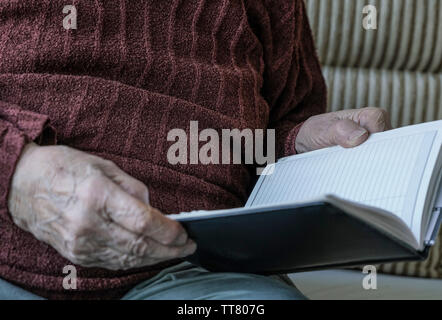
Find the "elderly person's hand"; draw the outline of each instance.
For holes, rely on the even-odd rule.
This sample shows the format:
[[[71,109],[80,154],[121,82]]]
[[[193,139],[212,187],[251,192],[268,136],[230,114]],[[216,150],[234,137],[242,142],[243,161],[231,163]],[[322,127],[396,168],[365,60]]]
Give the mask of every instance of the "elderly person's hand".
[[[100,267],[113,270],[127,269],[151,265],[167,260],[188,256],[195,251],[196,246],[179,223],[167,218],[148,204],[148,191],[145,185],[128,175],[111,162],[65,146],[40,147],[32,143],[25,147],[13,177],[8,206],[14,221],[18,226],[31,233],[38,239],[50,245],[66,258],[76,264],[88,267]]]
[[[302,125],[298,134],[295,144],[298,153],[302,153],[332,146],[339,145],[346,148],[358,146],[367,140],[370,134],[385,131],[391,129],[391,125],[388,113],[382,109],[369,107],[361,109],[347,110],[323,114],[311,117]]]

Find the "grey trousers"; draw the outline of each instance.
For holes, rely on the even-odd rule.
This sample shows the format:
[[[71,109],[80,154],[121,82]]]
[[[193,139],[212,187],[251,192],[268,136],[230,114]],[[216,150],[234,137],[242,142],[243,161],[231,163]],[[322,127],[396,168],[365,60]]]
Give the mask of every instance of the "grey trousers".
[[[139,284],[129,291],[122,299],[125,300],[301,300],[305,298],[288,279],[281,276],[275,276],[269,277],[251,274],[229,273],[219,273],[211,272],[186,262],[165,269],[154,277]],[[36,300],[41,298],[20,288],[0,279],[0,300]]]

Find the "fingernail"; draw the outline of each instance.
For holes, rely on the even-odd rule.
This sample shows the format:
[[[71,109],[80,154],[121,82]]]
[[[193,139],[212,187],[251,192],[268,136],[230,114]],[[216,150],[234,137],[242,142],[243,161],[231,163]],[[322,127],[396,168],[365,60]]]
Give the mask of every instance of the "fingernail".
[[[348,140],[351,142],[355,142],[359,141],[361,137],[367,134],[367,131],[363,129],[360,129],[353,131],[351,135],[350,135]]]

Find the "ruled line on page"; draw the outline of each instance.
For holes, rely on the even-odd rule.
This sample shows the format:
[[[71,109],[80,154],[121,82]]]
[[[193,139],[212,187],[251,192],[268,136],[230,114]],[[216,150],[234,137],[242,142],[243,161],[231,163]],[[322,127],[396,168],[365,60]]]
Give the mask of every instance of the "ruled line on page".
[[[296,158],[276,164],[274,173],[264,177],[256,194],[251,206],[278,204],[290,202],[301,202],[328,194],[333,194],[339,197],[359,203],[381,208],[397,215],[406,220],[412,219],[410,215],[404,207],[406,199],[410,197],[410,185],[418,174],[422,175],[425,167],[422,154],[417,151],[422,151],[422,146],[429,144],[430,135],[426,132],[419,133],[367,143],[352,149],[335,148],[328,153],[323,153]],[[431,145],[426,149],[431,150]]]

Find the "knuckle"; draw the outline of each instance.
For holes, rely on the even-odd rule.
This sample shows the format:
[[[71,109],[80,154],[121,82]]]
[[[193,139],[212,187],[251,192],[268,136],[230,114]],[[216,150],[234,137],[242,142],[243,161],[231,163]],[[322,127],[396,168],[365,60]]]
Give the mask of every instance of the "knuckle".
[[[126,255],[122,255],[119,259],[119,269],[124,270],[128,270],[140,266],[142,259],[136,256]]]
[[[105,177],[100,173],[102,172],[96,172],[87,179],[83,185],[84,191],[89,192],[94,192],[102,190],[106,185],[106,181]]]
[[[79,186],[77,195],[79,199],[86,208],[91,209],[96,203],[97,198],[100,193],[101,195],[104,188],[105,188],[106,184],[105,178],[102,176],[97,174],[92,176],[88,178]]]
[[[378,108],[377,108],[372,107],[367,109],[367,116],[368,118],[377,128],[382,129],[384,128],[387,122],[388,116],[388,112],[385,110]]]
[[[136,187],[136,188],[139,194],[143,196],[146,200],[148,197],[148,190],[147,186],[142,183],[138,181],[137,180]]]
[[[104,165],[109,167],[116,168],[117,166],[113,161],[106,159],[100,159],[101,163]]]
[[[182,233],[182,230],[178,223],[171,224],[166,230],[164,241],[165,246],[166,245],[170,245],[174,243]]]
[[[372,112],[374,117],[380,119],[385,119],[387,115],[387,112],[385,110],[378,108],[373,108],[371,112]]]
[[[149,212],[144,212],[144,211],[137,214],[137,216],[135,226],[136,230],[134,230],[138,233],[142,234],[150,230],[152,223],[153,218],[151,213]]]
[[[147,204],[148,202],[148,195],[149,195],[147,186],[145,185],[141,182],[135,179],[132,179],[131,177],[129,187],[133,193],[138,199],[139,200]]]
[[[104,268],[115,271],[117,271],[121,269],[121,264],[119,260],[124,259],[124,255],[121,255],[114,250],[109,247],[105,247],[100,253],[99,258],[97,262],[98,263],[102,264]]]
[[[144,251],[142,256],[145,258],[147,257],[151,257],[154,255],[155,251],[155,243],[150,239],[146,238],[145,240],[144,238],[145,246],[143,249]]]
[[[148,244],[144,240],[142,236],[135,238],[131,241],[129,243],[129,250],[128,250],[132,255],[139,256],[143,256],[147,255],[149,251],[149,247]]]
[[[100,171],[103,170],[106,172],[110,170],[113,172],[120,172],[121,170],[118,166],[117,164],[112,161],[107,159],[99,158],[99,160],[96,165],[96,169]]]

